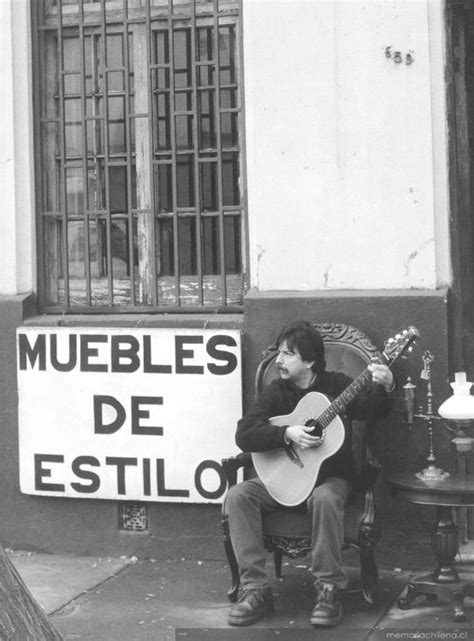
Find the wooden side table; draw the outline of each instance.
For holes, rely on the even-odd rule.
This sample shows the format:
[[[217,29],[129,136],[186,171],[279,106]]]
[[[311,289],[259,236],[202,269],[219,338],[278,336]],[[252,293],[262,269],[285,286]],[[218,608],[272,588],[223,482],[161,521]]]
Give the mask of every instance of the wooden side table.
[[[402,499],[415,504],[436,506],[436,521],[433,534],[433,548],[437,563],[437,568],[427,575],[411,579],[408,584],[405,593],[398,599],[398,606],[402,609],[407,609],[418,595],[425,595],[430,600],[435,601],[439,597],[450,600],[454,608],[454,619],[458,622],[465,621],[464,600],[466,596],[474,597],[474,582],[461,580],[454,564],[455,558],[459,548],[458,529],[453,520],[452,509],[456,507],[474,507],[474,475],[453,476],[441,481],[424,481],[417,479],[414,473],[402,473],[388,477],[387,482],[391,487],[393,494]]]

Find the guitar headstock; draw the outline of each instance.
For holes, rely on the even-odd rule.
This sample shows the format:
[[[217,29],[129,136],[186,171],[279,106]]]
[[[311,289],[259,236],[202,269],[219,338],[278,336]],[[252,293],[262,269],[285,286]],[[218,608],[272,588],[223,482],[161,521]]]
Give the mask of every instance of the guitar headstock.
[[[416,340],[420,339],[420,334],[417,328],[413,326],[409,326],[408,328],[397,334],[393,337],[388,339],[385,343],[383,355],[387,362],[393,361],[407,351],[411,351]]]

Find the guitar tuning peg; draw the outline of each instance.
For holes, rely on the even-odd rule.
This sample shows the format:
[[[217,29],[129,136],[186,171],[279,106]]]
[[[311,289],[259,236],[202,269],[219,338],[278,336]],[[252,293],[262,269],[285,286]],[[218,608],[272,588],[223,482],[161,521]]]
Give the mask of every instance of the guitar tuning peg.
[[[406,330],[403,330],[402,335],[404,336],[408,336],[408,330],[404,329]]]
[[[395,337],[396,340],[400,340],[402,338],[401,334],[396,334]]]

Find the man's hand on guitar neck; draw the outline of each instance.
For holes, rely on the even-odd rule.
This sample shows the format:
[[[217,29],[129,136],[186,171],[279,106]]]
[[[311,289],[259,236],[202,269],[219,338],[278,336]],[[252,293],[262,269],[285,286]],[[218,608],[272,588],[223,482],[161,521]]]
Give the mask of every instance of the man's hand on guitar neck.
[[[393,375],[391,371],[387,365],[378,363],[371,363],[368,368],[372,374],[372,381],[377,384],[383,386],[388,393],[392,392],[395,386],[394,381]]]
[[[296,425],[287,427],[285,433],[285,441],[288,445],[291,441],[300,447],[300,448],[305,449],[319,446],[322,442],[322,438],[310,434],[313,428],[310,426]]]

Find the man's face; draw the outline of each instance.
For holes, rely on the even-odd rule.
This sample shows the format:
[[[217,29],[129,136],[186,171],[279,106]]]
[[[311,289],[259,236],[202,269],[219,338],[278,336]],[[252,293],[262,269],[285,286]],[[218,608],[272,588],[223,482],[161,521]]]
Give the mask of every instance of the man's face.
[[[313,362],[304,361],[296,348],[290,349],[285,339],[279,346],[276,361],[280,377],[284,379],[290,380],[298,386],[305,386],[312,377],[312,372],[311,368]]]

